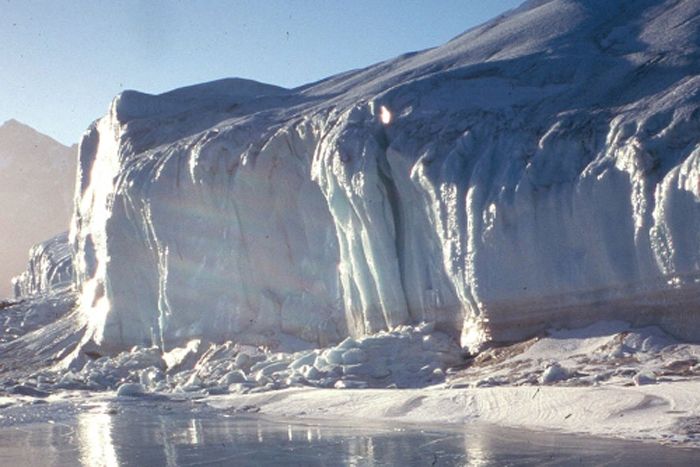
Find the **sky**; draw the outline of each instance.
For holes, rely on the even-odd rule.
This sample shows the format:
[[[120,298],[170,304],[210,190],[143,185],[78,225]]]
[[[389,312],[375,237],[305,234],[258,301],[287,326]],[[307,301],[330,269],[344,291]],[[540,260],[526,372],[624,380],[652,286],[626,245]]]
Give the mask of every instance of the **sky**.
[[[161,93],[178,87],[228,77],[241,77],[293,88],[350,69],[363,67],[407,52],[437,46],[468,29],[517,6],[522,0],[282,0],[176,1],[144,0],[73,0],[69,2],[20,0],[0,0],[0,123],[13,117],[66,144],[77,143],[86,126],[105,113],[112,98],[124,89],[135,89],[151,93]]]

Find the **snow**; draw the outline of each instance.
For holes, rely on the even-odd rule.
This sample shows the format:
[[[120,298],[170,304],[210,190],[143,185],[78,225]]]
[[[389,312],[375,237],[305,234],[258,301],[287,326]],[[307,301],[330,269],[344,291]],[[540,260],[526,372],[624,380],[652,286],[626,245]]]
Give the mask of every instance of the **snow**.
[[[221,410],[234,410],[246,407],[266,416],[294,419],[325,419],[389,421],[393,423],[413,423],[419,426],[436,426],[463,425],[478,421],[509,427],[583,434],[661,443],[677,446],[698,447],[699,443],[694,428],[700,408],[700,399],[697,382],[669,383],[638,387],[565,388],[555,386],[420,390],[416,389],[389,390],[385,389],[343,390],[321,389],[288,389],[271,393],[220,396],[209,400],[209,404]]]
[[[116,98],[112,108],[117,120],[122,124],[135,120],[152,118],[159,119],[197,110],[206,112],[219,111],[223,112],[236,107],[248,101],[262,97],[280,95],[286,92],[284,88],[239,78],[230,78],[207,83],[199,84],[178,89],[155,96],[135,91],[125,91]]]
[[[627,322],[612,322],[599,322],[584,328],[572,330],[550,330],[544,335],[510,346],[490,349],[476,356],[468,367],[453,374],[448,383],[451,387],[478,387],[514,385],[551,384],[558,383],[568,386],[622,386],[648,384],[658,381],[667,382],[700,376],[700,346],[678,341],[656,327],[631,328]]]

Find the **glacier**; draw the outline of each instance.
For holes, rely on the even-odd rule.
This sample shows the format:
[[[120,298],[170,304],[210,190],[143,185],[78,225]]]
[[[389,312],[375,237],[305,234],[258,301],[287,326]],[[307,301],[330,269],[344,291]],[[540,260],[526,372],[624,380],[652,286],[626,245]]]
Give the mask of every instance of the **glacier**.
[[[698,447],[700,344],[698,328],[699,85],[700,5],[696,0],[533,0],[442,45],[290,90],[235,77],[153,95],[127,90],[113,100],[106,116],[91,124],[81,141],[73,220],[69,230],[31,248],[27,270],[12,281],[16,297],[0,302],[0,428],[54,422],[73,410],[111,423],[130,406],[147,412],[173,401],[190,412],[209,406],[225,417],[257,413],[282,420],[309,418],[366,424],[368,420],[463,427],[478,420],[518,428],[565,431]]]
[[[73,252],[68,240],[68,232],[64,232],[44,242],[37,244],[30,250],[27,270],[11,280],[14,297],[19,300],[25,297],[38,296],[55,293],[65,289],[73,288]]]
[[[418,52],[290,90],[242,79],[221,80],[154,95],[127,90],[114,99],[107,114],[87,129],[80,146],[75,209],[68,239],[85,347],[112,354],[139,345],[169,351],[196,339],[282,349],[306,344],[324,347],[412,323],[429,322],[473,353],[491,344],[520,341],[551,327],[579,327],[604,319],[624,320],[636,326],[657,325],[678,338],[697,340],[700,333],[700,63],[699,2],[671,1],[533,0],[436,48]],[[18,285],[22,293],[45,286]]]

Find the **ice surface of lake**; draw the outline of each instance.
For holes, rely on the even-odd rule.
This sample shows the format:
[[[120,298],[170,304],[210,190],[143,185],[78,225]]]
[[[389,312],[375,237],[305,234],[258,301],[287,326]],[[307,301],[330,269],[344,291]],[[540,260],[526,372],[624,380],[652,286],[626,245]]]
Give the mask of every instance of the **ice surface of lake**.
[[[212,465],[355,465],[619,465],[698,465],[700,452],[656,445],[529,432],[476,424],[459,427],[430,427],[422,429],[408,425],[399,425],[299,420],[272,420],[252,414],[236,414],[217,411],[200,404],[164,402],[119,401],[82,404],[40,404],[4,410],[0,426],[0,465],[16,466],[31,465],[149,466]]]

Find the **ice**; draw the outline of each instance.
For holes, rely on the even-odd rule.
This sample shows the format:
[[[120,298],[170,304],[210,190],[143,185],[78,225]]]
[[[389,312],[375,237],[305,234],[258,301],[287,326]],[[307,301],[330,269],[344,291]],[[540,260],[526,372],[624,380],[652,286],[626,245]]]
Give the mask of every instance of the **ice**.
[[[122,395],[190,400],[227,398],[238,410],[314,416],[328,410],[350,417],[401,417],[408,420],[462,422],[476,416],[492,422],[571,430],[595,425],[598,434],[636,433],[653,419],[666,434],[693,423],[662,407],[682,404],[696,414],[700,357],[698,312],[700,279],[700,70],[698,66],[698,2],[549,0],[530,2],[443,45],[290,90],[242,80],[217,81],[153,96],[128,90],[114,100],[107,115],[89,127],[81,143],[75,211],[68,239],[72,255],[65,255],[65,240],[56,239],[33,251],[30,270],[16,282],[26,301],[4,304],[0,354],[15,380],[3,379],[2,389],[30,399],[69,390],[116,391]],[[66,274],[70,263],[74,280],[64,287]]]
[[[73,274],[72,251],[68,242],[67,232],[34,246],[29,252],[29,262],[27,270],[12,280],[14,295],[17,299],[34,295],[49,294],[62,289],[73,287]]]
[[[62,390],[88,389],[97,391],[116,390],[118,396],[162,395],[196,397],[234,393],[263,392],[276,389],[310,387],[334,387],[340,389],[352,389],[372,387],[418,387],[441,384],[445,379],[445,370],[463,362],[460,347],[445,334],[433,330],[428,326],[405,326],[356,340],[347,340],[338,345],[323,349],[312,349],[289,353],[272,351],[231,342],[204,345],[198,340],[164,354],[156,347],[137,346],[113,356],[102,356],[93,352],[81,362],[74,360],[69,371],[60,366],[21,377],[21,384],[10,381],[4,390],[11,394],[20,394],[33,397],[44,397]],[[443,345],[426,348],[425,341],[443,342]]]
[[[569,378],[569,372],[558,363],[554,362],[546,367],[539,381],[543,384],[550,384],[559,382],[565,380]]]
[[[0,450],[6,465],[150,465],[212,464],[239,465],[461,465],[477,464],[510,465],[534,464],[567,465],[574,463],[585,465],[696,465],[698,453],[689,449],[675,449],[671,446],[630,441],[615,441],[586,436],[551,433],[545,436],[539,431],[498,427],[485,423],[474,423],[456,429],[446,424],[432,424],[429,429],[403,424],[399,429],[390,416],[380,422],[373,417],[350,421],[346,419],[285,420],[252,414],[245,406],[235,406],[225,413],[218,413],[201,404],[166,403],[150,404],[142,399],[122,397],[110,400],[90,401],[61,407],[41,406],[16,407],[9,410],[7,419],[0,423]],[[348,397],[354,391],[335,391],[336,395]],[[395,406],[411,402],[400,398]],[[36,423],[47,418],[55,423]]]
[[[653,384],[657,382],[655,375],[645,372],[639,372],[632,378],[635,385],[639,386],[649,384]]]
[[[51,327],[65,318],[73,319],[73,311],[76,307],[77,296],[72,288],[61,288],[47,295],[37,295],[30,297],[25,297],[21,300],[0,302],[0,344],[21,340],[30,333],[37,332],[37,345],[40,347],[46,344],[51,345],[51,338],[54,337]],[[69,343],[59,341],[52,344],[59,344],[64,352]],[[79,333],[79,325],[71,326],[71,332]],[[2,354],[6,353],[8,349],[2,348]],[[10,350],[10,355],[14,356]]]
[[[125,383],[118,387],[117,396],[128,397],[137,397],[142,395],[146,392],[145,388],[142,384],[138,383]]]
[[[198,360],[201,355],[200,349],[202,344],[200,339],[193,339],[187,343],[187,345],[183,347],[173,349],[168,352],[163,354],[163,359],[167,367],[171,369],[175,368],[191,366]]]
[[[622,319],[634,325],[657,325],[679,338],[697,338],[700,321],[694,314],[700,269],[699,109],[697,52],[699,31],[691,25],[698,3],[654,1],[609,3],[554,0],[529,3],[441,46],[291,90],[235,79],[202,84],[156,96],[128,91],[115,98],[108,114],[87,131],[81,145],[77,203],[70,235],[82,313],[89,325],[85,343],[112,354],[136,345],[160,347],[165,352],[194,340],[237,343],[285,350],[322,347],[407,324],[431,322],[474,352],[489,344],[522,340],[553,326],[575,327],[601,320]]]
[[[508,346],[490,349],[469,360],[461,370],[455,371],[446,379],[446,384],[451,387],[514,386],[526,385],[609,386],[643,385],[656,383],[689,380],[697,380],[700,376],[700,345],[680,342],[655,326],[634,328],[627,323],[616,321],[603,321],[579,329],[550,329],[542,336]]]

